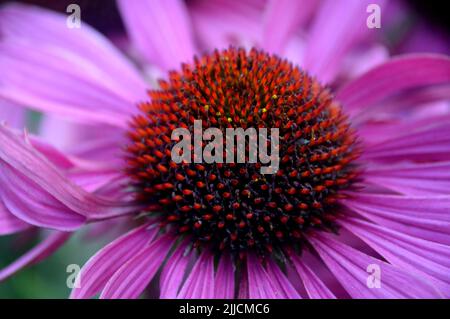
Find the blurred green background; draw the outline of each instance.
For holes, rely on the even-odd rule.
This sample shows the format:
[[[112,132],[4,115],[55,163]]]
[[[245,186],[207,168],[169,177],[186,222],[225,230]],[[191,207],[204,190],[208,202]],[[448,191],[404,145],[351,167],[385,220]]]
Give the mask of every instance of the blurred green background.
[[[56,253],[39,263],[26,268],[3,282],[0,282],[0,298],[66,298],[70,295],[70,290],[67,286],[66,282],[69,275],[74,274],[66,271],[68,264],[77,264],[81,266],[100,248],[110,240],[104,238],[100,240],[89,238],[88,240],[84,232],[80,232],[71,237]],[[42,238],[41,234],[35,234],[30,233],[19,236],[0,236],[0,269],[17,259],[24,252],[39,242],[39,238]]]

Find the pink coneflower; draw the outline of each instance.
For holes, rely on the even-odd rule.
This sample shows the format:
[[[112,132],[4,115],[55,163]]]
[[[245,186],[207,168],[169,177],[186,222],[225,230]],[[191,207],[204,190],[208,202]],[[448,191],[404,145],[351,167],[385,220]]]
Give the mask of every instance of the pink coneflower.
[[[37,137],[21,134],[5,125],[0,126],[0,234],[11,234],[32,227],[53,229],[53,233],[34,249],[0,273],[0,279],[48,255],[83,225],[126,217],[140,224],[99,251],[85,264],[79,276],[81,285],[72,291],[72,298],[138,298],[152,281],[158,284],[160,298],[433,298],[450,297],[450,116],[448,102],[450,95],[450,59],[445,55],[422,54],[398,56],[386,61],[385,49],[367,40],[373,31],[365,26],[367,2],[305,1],[194,2],[166,1],[118,1],[133,47],[130,51],[141,71],[104,37],[83,23],[82,29],[67,29],[65,17],[34,7],[11,5],[0,8],[0,97],[15,105],[23,105],[79,123],[71,127],[83,131],[76,147],[68,148],[65,155]],[[171,161],[171,132],[178,127],[192,128],[193,120],[202,119],[204,127],[276,127],[280,129],[280,169],[275,175],[260,175],[258,164],[176,164]],[[229,42],[239,47],[259,47],[255,49],[228,48]],[[156,84],[155,76],[164,78]]]

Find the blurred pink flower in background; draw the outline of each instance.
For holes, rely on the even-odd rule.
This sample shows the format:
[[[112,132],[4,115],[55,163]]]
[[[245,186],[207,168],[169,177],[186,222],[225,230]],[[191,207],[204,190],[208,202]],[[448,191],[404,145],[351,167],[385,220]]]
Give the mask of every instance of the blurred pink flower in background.
[[[73,298],[90,298],[100,293],[103,298],[138,298],[159,271],[159,294],[161,298],[437,298],[450,296],[450,58],[443,54],[406,54],[392,57],[383,42],[385,29],[367,29],[367,4],[377,2],[386,16],[386,30],[401,14],[401,7],[379,1],[256,1],[123,1],[117,3],[130,40],[119,49],[107,38],[83,22],[81,29],[67,29],[64,15],[33,6],[10,4],[0,7],[0,115],[7,124],[0,125],[0,235],[15,234],[31,228],[50,229],[48,237],[21,258],[0,272],[0,280],[10,276],[23,267],[43,259],[61,246],[74,231],[94,222],[101,232],[117,222],[140,226],[123,234],[92,257],[80,272],[81,286],[72,292]],[[250,252],[237,273],[233,256],[227,252],[219,254],[205,246],[200,250],[190,249],[193,242],[176,234],[158,232],[159,221],[151,216],[143,216],[130,191],[124,149],[129,142],[127,136],[132,118],[141,112],[135,105],[149,99],[147,89],[157,89],[157,78],[167,78],[167,71],[180,69],[181,63],[191,63],[194,55],[228,48],[230,44],[248,49],[255,47],[289,60],[331,88],[359,138],[363,154],[355,161],[362,170],[356,189],[346,190],[337,219],[338,234],[314,230],[308,234],[302,254],[286,253],[284,264],[270,257],[264,265]],[[402,53],[416,52],[426,38],[435,51],[448,54],[448,44],[439,37],[428,37],[429,31],[421,25],[396,49]],[[22,133],[28,108],[42,113],[42,121],[37,135]],[[367,286],[367,266],[377,264],[382,272],[382,287],[376,290]]]

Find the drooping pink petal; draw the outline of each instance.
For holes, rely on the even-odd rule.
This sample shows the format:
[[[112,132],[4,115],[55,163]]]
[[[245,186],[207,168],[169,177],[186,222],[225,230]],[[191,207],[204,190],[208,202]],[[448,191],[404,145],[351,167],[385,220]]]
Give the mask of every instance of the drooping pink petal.
[[[0,196],[6,208],[16,217],[32,225],[64,231],[74,231],[86,222],[86,217],[69,209],[33,182],[27,179],[21,173],[15,172],[8,164],[0,163],[0,183],[3,187],[0,191]]]
[[[399,268],[408,270],[408,271],[430,276],[436,286],[438,286],[445,295],[449,295],[450,291],[450,246],[428,241],[410,236],[357,218],[339,219],[339,223],[363,240],[391,263]]]
[[[92,219],[105,218],[122,215],[136,210],[131,204],[92,194],[87,192],[66,178],[63,172],[32,146],[28,140],[11,131],[0,124],[0,163],[2,167],[2,189],[3,197],[8,193],[8,202],[3,198],[6,206],[13,204],[36,208],[40,205],[49,209],[48,213],[52,211],[62,218],[75,219],[76,223],[87,218]],[[32,223],[34,217],[42,216],[47,211],[29,210],[25,214],[29,217],[28,223]],[[29,193],[35,195],[39,194],[40,200],[35,203],[27,199]],[[9,184],[17,190],[22,189],[22,193],[12,193]],[[40,226],[45,227],[44,221],[38,219],[34,221]],[[27,185],[34,188],[27,190]],[[57,226],[53,223],[49,227]],[[61,205],[66,208],[61,210]],[[10,211],[14,213],[9,206]]]
[[[311,17],[319,2],[315,0],[304,1],[300,0],[269,0],[266,6],[264,16],[263,37],[261,45],[263,49],[271,53],[281,54],[286,46],[290,38],[296,30],[298,28],[305,24]]]
[[[268,260],[266,269],[267,273],[276,289],[281,292],[280,298],[287,299],[301,299],[301,297],[292,284],[287,278],[278,265],[272,260]]]
[[[450,215],[448,214],[450,207],[450,196],[399,196],[380,194],[351,193],[351,199],[341,200],[345,206],[362,216],[379,224],[394,230],[420,238],[448,245],[450,245]]]
[[[450,195],[450,162],[432,162],[430,163],[416,163],[408,164],[388,165],[368,167],[364,172],[364,178],[366,182],[383,187],[387,188],[402,194],[413,196],[440,195]]]
[[[370,0],[356,1],[349,0],[344,2],[340,1],[325,0],[321,5],[309,33],[308,44],[305,54],[305,68],[322,81],[326,83],[332,81],[337,74],[344,58],[347,52],[356,44],[372,33],[373,36],[375,29],[369,29],[366,24],[367,15],[366,10],[367,6],[374,2]],[[382,7],[384,1],[378,1],[375,3]]]
[[[189,241],[185,241],[180,244],[172,255],[168,259],[166,263],[163,268],[160,278],[160,299],[171,299],[176,298],[181,285],[184,278],[185,274],[189,261],[192,256],[192,251],[189,246]]]
[[[253,253],[249,253],[247,257],[247,264],[248,288],[249,299],[275,299],[282,298],[284,294],[278,289],[278,285],[274,285],[274,279],[269,276],[267,272],[264,268],[261,263]]]
[[[34,136],[30,136],[25,133],[25,138],[29,138],[30,143],[36,150],[42,154],[53,164],[57,167],[61,169],[66,170],[74,168],[77,165],[74,163],[74,159],[61,152],[61,151],[49,144],[44,141],[39,137]]]
[[[235,271],[230,255],[224,252],[220,258],[218,267],[215,279],[215,294],[214,298],[221,299],[233,299],[235,295]]]
[[[154,276],[162,264],[166,256],[174,242],[174,238],[168,235],[164,235],[151,243],[138,252],[115,272],[115,274],[110,278],[102,292],[99,298],[106,299],[131,299],[138,298],[143,291]]]
[[[117,1],[129,35],[134,44],[141,54],[149,63],[153,63],[165,70],[179,68],[181,63],[190,62],[196,52],[193,39],[192,27],[187,10],[183,1],[177,0],[160,1],[138,0]]]
[[[7,267],[0,270],[0,281],[4,280],[18,271],[29,265],[36,263],[47,257],[55,251],[62,245],[67,241],[71,234],[67,232],[53,232],[44,239],[44,240],[26,253]]]
[[[0,235],[6,235],[15,233],[26,229],[30,227],[30,225],[24,222],[10,213],[3,203],[1,199],[0,202]]]
[[[88,261],[83,267],[79,274],[79,287],[72,289],[71,298],[77,299],[90,298],[99,293],[114,274],[119,268],[141,251],[144,247],[150,243],[157,233],[158,228],[156,227],[149,229],[149,224],[147,223],[118,238],[100,250],[92,257]]]
[[[417,275],[391,265],[381,260],[374,258],[338,241],[329,235],[321,234],[315,234],[315,236],[310,236],[309,240],[324,262],[330,270],[336,277],[342,285],[353,298],[385,298],[389,299],[406,298],[438,298],[442,297],[438,291],[425,279]],[[375,285],[369,285],[377,279],[374,272],[378,270],[379,288]]]
[[[177,298],[184,299],[210,299],[214,297],[215,292],[214,269],[214,257],[209,250],[204,250],[201,254],[183,285],[181,288]]]
[[[353,80],[338,91],[336,98],[341,102],[348,113],[355,115],[365,111],[365,109],[403,90],[432,85],[447,84],[450,82],[450,58],[442,55],[430,54],[413,54],[396,57],[378,66],[359,77]]]
[[[105,38],[86,24],[81,28],[70,29],[66,25],[67,17],[47,10],[29,6],[13,4],[3,7],[0,11],[0,32],[4,35],[0,42],[0,67],[2,71],[0,75],[0,95],[21,105],[25,105],[46,112],[55,112],[71,119],[85,122],[106,123],[125,128],[128,116],[136,111],[135,104],[146,98],[146,84],[122,54]]]
[[[319,277],[303,262],[299,256],[294,254],[290,257],[293,264],[305,287],[306,291],[311,299],[336,299],[336,297],[329,289]]]

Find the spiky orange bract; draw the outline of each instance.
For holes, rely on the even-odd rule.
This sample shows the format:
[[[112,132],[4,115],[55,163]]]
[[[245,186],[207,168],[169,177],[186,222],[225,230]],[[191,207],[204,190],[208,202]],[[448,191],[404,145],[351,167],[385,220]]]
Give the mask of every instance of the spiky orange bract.
[[[330,92],[303,71],[284,60],[254,49],[249,51],[232,48],[196,59],[193,65],[182,65],[182,72],[171,72],[168,81],[160,81],[160,89],[150,92],[151,102],[140,104],[141,114],[135,117],[132,129],[129,133],[132,143],[129,147],[129,171],[138,200],[148,207],[148,212],[159,212],[163,214],[163,225],[176,225],[169,228],[181,233],[187,232],[191,234],[195,244],[208,243],[219,250],[228,249],[235,253],[245,254],[248,249],[254,249],[262,256],[284,245],[299,245],[306,230],[310,228],[333,229],[339,188],[348,187],[354,175],[351,162],[354,157],[354,136],[339,107],[333,100]],[[261,175],[259,164],[176,164],[171,161],[171,150],[176,142],[170,139],[172,131],[177,128],[188,128],[192,134],[194,120],[202,120],[204,130],[209,127],[225,128],[229,127],[280,128],[280,168],[275,175]]]

